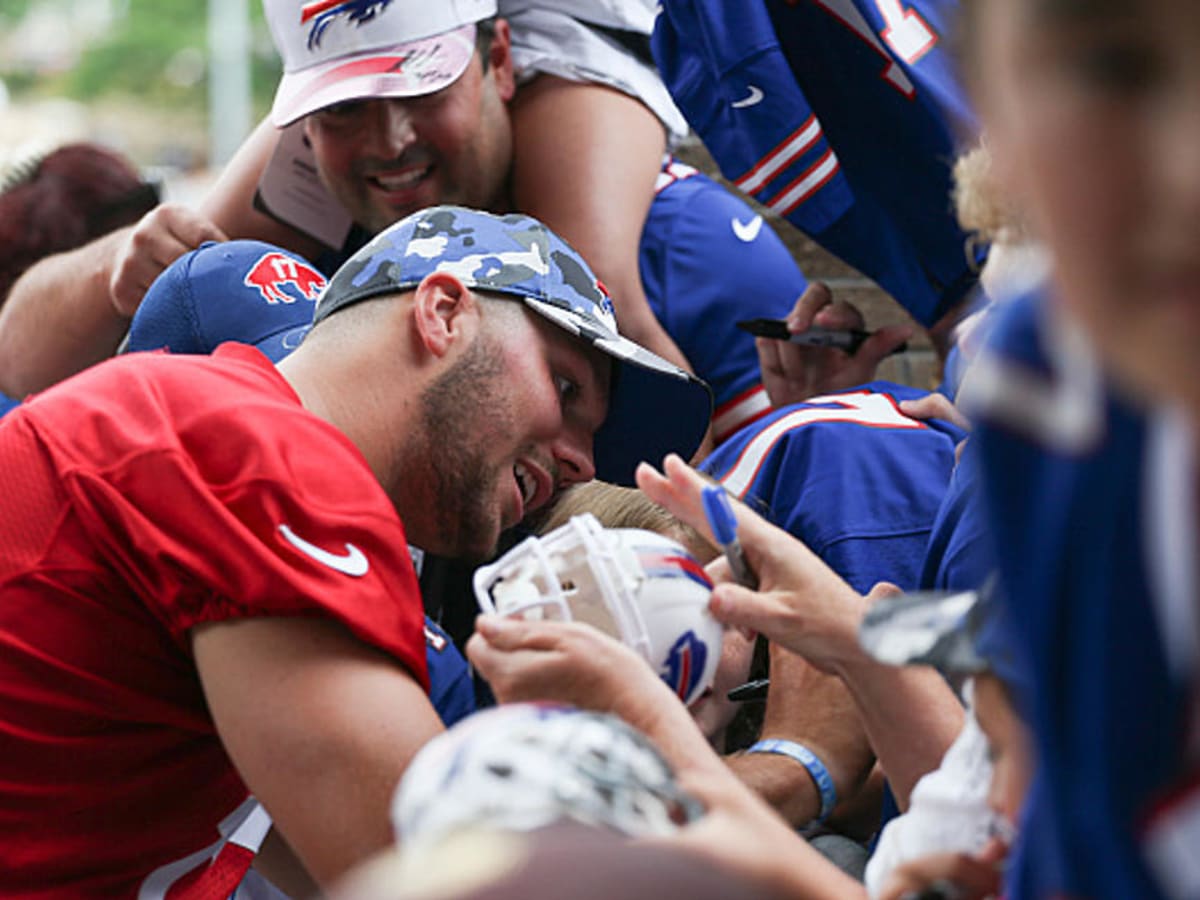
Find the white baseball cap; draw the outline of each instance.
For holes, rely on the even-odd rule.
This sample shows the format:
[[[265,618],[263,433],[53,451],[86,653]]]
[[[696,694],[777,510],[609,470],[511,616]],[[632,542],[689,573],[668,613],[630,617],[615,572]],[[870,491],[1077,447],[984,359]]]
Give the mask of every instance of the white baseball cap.
[[[432,93],[450,85],[462,75],[473,56],[475,45],[475,23],[497,13],[497,0],[273,0],[264,0],[264,11],[276,47],[285,67],[271,111],[271,120],[280,129],[321,108],[346,101],[376,97],[409,97]]]

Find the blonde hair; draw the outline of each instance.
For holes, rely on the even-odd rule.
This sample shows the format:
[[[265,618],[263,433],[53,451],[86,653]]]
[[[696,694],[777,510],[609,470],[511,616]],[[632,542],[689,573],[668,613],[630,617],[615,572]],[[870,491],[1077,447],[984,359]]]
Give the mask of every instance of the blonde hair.
[[[960,224],[965,230],[973,232],[986,242],[1015,244],[1025,242],[1029,237],[1021,215],[1016,207],[999,187],[994,176],[992,156],[985,141],[981,141],[975,147],[959,156],[953,165],[953,199],[956,215]]]
[[[575,485],[565,490],[537,529],[540,534],[544,534],[566,523],[571,517],[587,512],[593,514],[604,528],[634,528],[652,531],[679,541],[703,563],[717,556],[717,549],[696,530],[653,502],[641,491],[596,480],[589,482]]]

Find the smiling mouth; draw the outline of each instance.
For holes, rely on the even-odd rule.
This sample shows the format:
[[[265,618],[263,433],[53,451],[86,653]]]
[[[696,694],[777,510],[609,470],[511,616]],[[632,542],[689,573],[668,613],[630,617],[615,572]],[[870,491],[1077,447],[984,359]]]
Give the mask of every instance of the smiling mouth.
[[[432,165],[407,169],[402,172],[370,175],[366,180],[374,187],[382,191],[389,193],[408,191],[416,187],[428,178],[432,171]]]
[[[533,500],[537,491],[537,483],[531,472],[521,463],[516,463],[513,468],[513,472],[519,486],[523,505],[527,511],[530,504]]]

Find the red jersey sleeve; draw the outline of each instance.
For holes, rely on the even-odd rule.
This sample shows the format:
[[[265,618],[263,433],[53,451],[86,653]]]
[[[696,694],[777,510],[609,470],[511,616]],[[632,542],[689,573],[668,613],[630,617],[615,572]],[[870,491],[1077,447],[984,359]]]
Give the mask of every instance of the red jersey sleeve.
[[[340,431],[305,410],[281,376],[256,351],[240,348],[213,359],[139,355],[140,370],[130,378],[130,367],[107,366],[113,385],[100,384],[87,396],[76,390],[52,418],[72,421],[69,443],[43,431],[73,505],[107,559],[176,641],[187,647],[187,631],[201,623],[248,616],[331,616],[361,638],[398,658],[427,690],[421,597],[401,521],[358,449]]]

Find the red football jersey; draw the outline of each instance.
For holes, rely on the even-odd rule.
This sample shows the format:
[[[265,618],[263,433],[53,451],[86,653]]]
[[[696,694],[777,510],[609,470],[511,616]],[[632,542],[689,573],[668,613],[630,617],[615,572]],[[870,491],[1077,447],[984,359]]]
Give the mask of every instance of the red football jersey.
[[[286,381],[257,350],[228,344],[211,357],[134,354],[103,363],[41,394],[0,421],[0,817],[0,897],[134,896],[147,875],[214,843],[219,823],[248,796],[214,731],[190,651],[189,629],[201,623],[250,616],[315,616],[335,618],[362,639],[393,655],[426,689],[422,604],[401,521],[358,450],[342,433],[305,410]],[[152,883],[170,885],[167,868]]]

